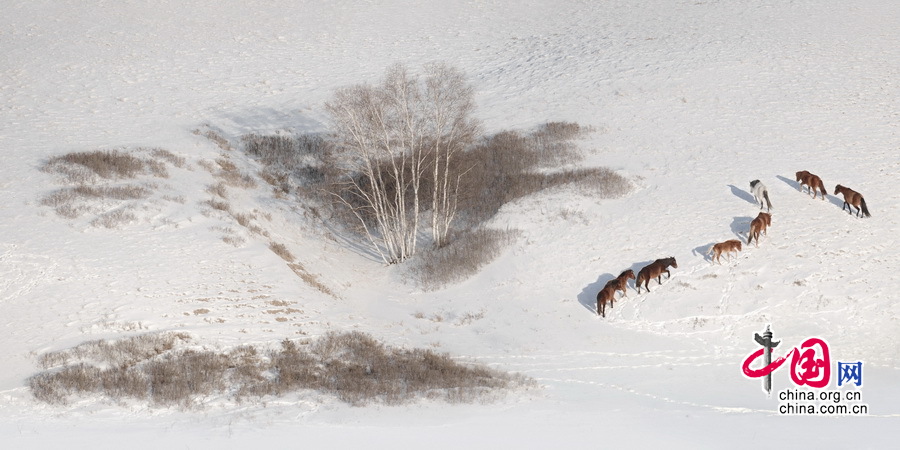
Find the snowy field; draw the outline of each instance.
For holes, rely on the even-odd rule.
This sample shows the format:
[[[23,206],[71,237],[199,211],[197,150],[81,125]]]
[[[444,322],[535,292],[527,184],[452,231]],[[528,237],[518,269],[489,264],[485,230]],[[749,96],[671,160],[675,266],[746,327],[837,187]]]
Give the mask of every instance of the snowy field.
[[[621,447],[706,448],[809,445],[869,448],[895,448],[900,424],[900,301],[900,3],[893,0],[521,1],[141,1],[7,0],[0,16],[0,152],[0,367],[0,433],[4,448],[349,448],[510,448]],[[596,130],[577,142],[586,155],[581,166],[608,166],[634,182],[637,189],[625,198],[604,201],[565,190],[546,191],[506,206],[490,225],[523,232],[501,256],[468,281],[426,294],[403,279],[403,272],[332,238],[298,210],[272,198],[266,185],[230,191],[231,210],[252,214],[271,237],[263,239],[206,206],[215,177],[203,167],[225,154],[242,170],[254,174],[254,162],[195,133],[213,129],[236,144],[247,133],[328,131],[323,105],[341,85],[377,81],[395,61],[416,69],[430,61],[445,61],[468,74],[486,130],[529,129],[548,121],[573,121]],[[157,331],[187,331],[198,345],[220,349],[321,335],[330,330],[362,330],[392,345],[428,348],[534,378],[540,386],[487,404],[452,405],[425,401],[405,406],[352,407],[326,396],[290,396],[256,404],[236,404],[217,399],[192,412],[82,399],[63,407],[34,401],[26,380],[39,371],[37,356],[90,341]],[[48,158],[78,150],[164,148],[187,162],[154,182],[153,195],[132,205],[133,220],[109,229],[91,223],[109,204],[71,220],[58,215],[40,199],[63,186],[57,176],[39,171]],[[776,357],[812,336],[828,340],[832,362],[864,361],[863,386],[855,389],[868,409],[866,416],[782,416],[777,396],[765,397],[760,381],[743,377],[740,364],[760,346],[752,339],[769,325],[781,342]],[[632,287],[603,320],[594,312],[596,292],[615,274],[672,255],[679,261],[670,278],[639,295]],[[774,207],[769,233],[724,265],[711,264],[704,254],[712,243],[741,238],[759,209],[749,192],[753,178],[767,184]],[[860,219],[841,211],[843,198],[832,195],[838,183],[863,193],[873,217]],[[270,239],[283,243],[331,295],[304,281],[267,247]],[[802,169],[822,176],[829,195],[825,201],[799,193],[793,174]],[[795,388],[785,368],[772,373],[773,392]]]

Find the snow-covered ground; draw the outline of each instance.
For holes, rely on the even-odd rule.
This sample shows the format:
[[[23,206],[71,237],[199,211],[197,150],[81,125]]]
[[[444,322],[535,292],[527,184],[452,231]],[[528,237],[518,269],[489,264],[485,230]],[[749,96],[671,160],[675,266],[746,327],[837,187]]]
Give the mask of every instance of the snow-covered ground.
[[[809,444],[882,448],[894,446],[900,419],[900,249],[900,174],[900,3],[892,0],[578,1],[270,1],[214,2],[29,0],[5,2],[0,21],[0,152],[0,430],[4,448],[246,448],[250,446],[487,448],[501,445],[529,448],[623,446],[706,447]],[[478,113],[488,131],[526,129],[549,120],[568,120],[597,130],[578,142],[587,155],[582,164],[608,166],[636,182],[637,190],[624,199],[600,200],[563,190],[546,192],[505,207],[492,225],[523,230],[517,242],[476,277],[440,291],[424,293],[402,280],[402,272],[332,239],[263,187],[228,190],[232,212],[251,215],[268,238],[246,231],[234,218],[205,206],[216,178],[203,167],[224,156],[250,174],[254,163],[194,132],[214,129],[235,143],[245,132],[326,131],[323,104],[338,86],[378,79],[389,64],[400,61],[413,69],[436,59],[464,69],[477,91]],[[167,330],[187,331],[203,346],[223,348],[353,329],[365,331],[390,344],[431,348],[532,377],[542,386],[489,404],[457,405],[423,402],[409,406],[353,408],[330,398],[287,397],[263,405],[214,402],[195,412],[86,401],[59,408],[33,401],[25,379],[39,371],[36,356],[91,340]],[[135,221],[110,229],[89,224],[101,209],[70,221],[39,201],[62,185],[56,176],[39,171],[46,158],[79,150],[161,147],[187,160],[165,179],[145,177],[155,185],[152,197],[132,204]],[[818,336],[830,343],[832,361],[863,361],[865,417],[786,417],[778,414],[779,400],[763,395],[759,381],[743,378],[740,364],[759,347],[752,338],[770,324],[785,350]],[[614,275],[669,255],[679,260],[671,278],[640,296],[632,289],[603,320],[593,312],[595,293]],[[775,209],[768,235],[727,264],[713,265],[702,254],[713,243],[738,237],[758,211],[748,191],[752,178],[767,184]],[[793,173],[801,169],[821,175],[830,194],[838,182],[863,193],[873,217],[861,220],[841,211],[842,199],[814,200],[798,192]],[[333,296],[305,282],[268,248],[269,241],[282,242]],[[784,368],[772,374],[775,392],[794,386]]]

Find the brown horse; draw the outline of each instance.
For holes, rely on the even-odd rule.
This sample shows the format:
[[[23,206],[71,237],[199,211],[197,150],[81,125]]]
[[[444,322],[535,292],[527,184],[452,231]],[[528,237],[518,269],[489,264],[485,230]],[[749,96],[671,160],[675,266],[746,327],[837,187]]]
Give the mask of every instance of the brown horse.
[[[767,229],[771,224],[771,215],[767,213],[761,212],[756,218],[751,221],[750,226],[750,230],[748,234],[748,246],[755,237],[756,240],[756,247],[758,247],[760,237],[760,233],[767,234]]]
[[[633,270],[629,269],[622,272],[618,277],[607,282],[603,289],[598,294],[597,298],[598,306],[598,314],[605,318],[605,306],[608,301],[610,308],[614,307],[615,297],[616,291],[623,291],[623,297],[627,296],[627,279],[636,279]]]
[[[677,263],[674,257],[670,257],[668,258],[658,259],[641,269],[637,275],[635,284],[639,294],[641,290],[641,285],[642,283],[649,293],[649,283],[652,278],[658,278],[659,285],[661,282],[661,277],[662,273],[666,273],[670,279],[671,274],[668,268],[670,266],[677,269]]]
[[[627,281],[630,279],[635,279],[635,275],[632,269],[627,269],[620,274],[616,279],[610,281],[608,284],[615,283],[615,290],[623,292],[623,297],[627,297]]]
[[[605,314],[606,304],[609,303],[611,308],[614,301],[616,289],[615,286],[615,279],[607,283],[605,287],[598,292],[597,297],[597,309],[598,315],[605,318]]]
[[[871,216],[867,208],[866,202],[861,194],[851,189],[838,184],[835,189],[834,195],[841,193],[844,197],[844,202],[842,206],[842,212],[845,206],[849,213],[854,214],[850,208],[851,205],[857,209],[857,217],[860,217],[860,213],[864,214],[867,218]]]
[[[732,252],[736,253],[742,251],[742,242],[739,240],[733,239],[718,243],[713,245],[707,253],[707,255],[714,254],[710,259],[711,263],[714,259],[720,264],[720,257],[722,253],[726,253],[729,261],[730,261],[730,256]]]
[[[766,227],[771,226],[772,220],[772,215],[768,213],[760,212],[758,216],[762,218],[765,222]]]
[[[809,192],[815,199],[820,191],[822,195],[822,200],[824,200],[827,193],[824,183],[820,177],[807,171],[801,171],[796,173],[796,181],[799,181],[798,190],[802,191],[802,186],[807,185]]]

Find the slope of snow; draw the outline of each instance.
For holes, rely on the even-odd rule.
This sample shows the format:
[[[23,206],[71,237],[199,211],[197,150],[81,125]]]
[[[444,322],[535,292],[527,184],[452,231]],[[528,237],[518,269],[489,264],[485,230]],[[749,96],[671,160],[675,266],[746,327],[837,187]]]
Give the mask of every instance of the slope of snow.
[[[9,1],[0,20],[4,61],[0,67],[0,193],[0,362],[0,432],[13,448],[134,446],[245,447],[300,442],[314,447],[355,445],[444,447],[647,445],[721,447],[725,443],[747,448],[764,439],[786,446],[816,436],[835,446],[889,447],[900,413],[900,307],[897,303],[900,136],[900,5],[892,1],[684,1],[665,6],[649,0],[589,1],[369,2],[80,2],[64,1]],[[571,120],[597,129],[580,142],[588,165],[606,165],[635,181],[637,190],[623,199],[601,200],[560,189],[508,204],[491,225],[523,230],[521,238],[476,277],[438,292],[423,293],[358,248],[329,238],[290,203],[272,198],[265,186],[228,189],[232,212],[250,214],[269,237],[253,234],[228,215],[203,205],[216,178],[203,167],[224,156],[250,174],[255,164],[193,132],[214,129],[234,143],[246,132],[325,131],[322,103],[341,85],[375,80],[397,60],[413,68],[435,59],[464,69],[477,90],[478,112],[489,131],[530,127],[549,120]],[[258,405],[237,405],[214,399],[199,413],[90,402],[58,407],[36,403],[25,386],[39,354],[92,340],[165,330],[189,331],[202,346],[222,347],[317,335],[334,330],[363,330],[394,345],[425,346],[536,378],[542,388],[509,396],[491,404],[351,408],[328,398],[290,397]],[[742,377],[739,364],[757,347],[751,337],[769,324],[788,347],[814,335],[828,339],[835,361],[865,361],[864,402],[870,405],[869,417],[781,417],[755,381]],[[169,166],[170,178],[141,177],[156,186],[152,197],[133,206],[137,220],[112,230],[58,216],[39,199],[64,185],[39,169],[45,159],[68,151],[159,146],[187,159],[184,167]],[[669,255],[680,265],[647,295],[630,291],[603,320],[594,313],[594,295],[611,276]],[[757,212],[747,183],[756,178],[767,184],[775,207],[768,235],[727,264],[712,264],[702,256],[710,244],[741,236]],[[822,176],[830,195],[838,182],[864,193],[873,218],[858,219],[840,210],[843,199],[814,200],[798,192],[793,173],[805,169]],[[302,281],[267,245],[282,242],[333,295]],[[774,391],[792,387],[784,369],[773,375]]]

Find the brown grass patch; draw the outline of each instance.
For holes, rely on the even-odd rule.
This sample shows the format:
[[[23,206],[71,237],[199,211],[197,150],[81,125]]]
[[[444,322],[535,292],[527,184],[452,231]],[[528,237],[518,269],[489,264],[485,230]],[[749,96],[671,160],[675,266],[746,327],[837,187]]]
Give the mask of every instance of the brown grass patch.
[[[325,294],[335,298],[339,298],[338,296],[319,280],[317,276],[307,271],[303,265],[299,263],[291,263],[287,265],[304,281],[304,282]]]
[[[146,165],[145,161],[132,155],[115,150],[99,150],[87,152],[74,152],[64,155],[50,158],[43,167],[44,171],[62,174],[72,183],[85,183],[94,175],[107,179],[131,178],[144,171]]]
[[[372,403],[403,404],[425,398],[440,399],[452,403],[491,400],[496,394],[507,390],[533,386],[535,382],[523,376],[505,373],[475,364],[459,362],[448,355],[428,350],[390,347],[361,332],[335,333],[331,332],[307,345],[284,339],[278,349],[265,352],[251,346],[243,346],[224,352],[178,348],[189,339],[184,335],[171,333],[138,336],[117,341],[92,341],[71,349],[47,354],[38,358],[45,370],[29,379],[28,383],[36,399],[50,404],[67,404],[72,396],[100,397],[115,401],[134,400],[158,407],[194,407],[211,397],[224,397],[239,401],[257,400],[303,390],[324,392],[357,407]]]
[[[286,261],[291,263],[295,259],[291,252],[287,248],[286,246],[280,243],[271,242],[269,245],[270,250],[277,255]]]

